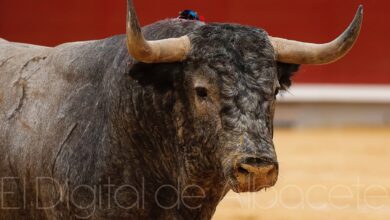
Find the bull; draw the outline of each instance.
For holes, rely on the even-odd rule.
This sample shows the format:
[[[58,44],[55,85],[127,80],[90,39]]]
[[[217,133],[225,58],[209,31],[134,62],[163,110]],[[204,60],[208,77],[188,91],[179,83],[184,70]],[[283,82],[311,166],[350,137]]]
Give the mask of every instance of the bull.
[[[327,64],[340,59],[350,50],[358,37],[362,21],[362,6],[346,31],[333,41],[323,44],[299,42],[270,36],[262,29],[235,24],[214,23],[206,24],[195,20],[169,19],[157,22],[141,29],[131,0],[128,0],[127,33],[123,35],[95,41],[67,43],[53,48],[10,42],[0,39],[0,135],[1,219],[210,219],[223,196],[230,190],[237,192],[256,192],[276,184],[279,169],[273,142],[273,120],[275,100],[278,91],[287,89],[291,84],[291,77],[301,64]]]

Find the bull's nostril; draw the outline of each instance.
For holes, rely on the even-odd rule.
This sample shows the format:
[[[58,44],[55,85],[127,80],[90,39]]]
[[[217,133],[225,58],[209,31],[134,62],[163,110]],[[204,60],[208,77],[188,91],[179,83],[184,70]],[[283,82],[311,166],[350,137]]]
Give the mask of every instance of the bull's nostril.
[[[247,175],[249,174],[249,171],[244,168],[240,166],[237,171],[242,174]]]
[[[273,168],[268,171],[267,176],[269,178],[273,177],[275,174],[276,171],[277,173],[275,165]]]

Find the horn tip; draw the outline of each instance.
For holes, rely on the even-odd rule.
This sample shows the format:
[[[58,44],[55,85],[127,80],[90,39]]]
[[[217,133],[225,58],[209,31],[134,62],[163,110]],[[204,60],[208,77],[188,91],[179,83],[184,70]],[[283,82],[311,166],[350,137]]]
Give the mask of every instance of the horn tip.
[[[362,15],[363,14],[363,10],[364,8],[362,4],[360,4],[358,8],[358,14]]]

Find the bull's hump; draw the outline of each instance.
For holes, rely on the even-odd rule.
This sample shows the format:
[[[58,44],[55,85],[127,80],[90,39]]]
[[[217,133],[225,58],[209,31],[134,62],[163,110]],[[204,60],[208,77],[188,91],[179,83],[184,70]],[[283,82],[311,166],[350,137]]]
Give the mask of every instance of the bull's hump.
[[[43,46],[31,44],[15,42],[11,42],[6,40],[2,38],[0,38],[0,48],[4,47],[4,45],[11,46],[15,48],[23,49],[47,49],[51,47],[49,47]],[[4,52],[1,48],[0,50],[0,54],[3,54]]]

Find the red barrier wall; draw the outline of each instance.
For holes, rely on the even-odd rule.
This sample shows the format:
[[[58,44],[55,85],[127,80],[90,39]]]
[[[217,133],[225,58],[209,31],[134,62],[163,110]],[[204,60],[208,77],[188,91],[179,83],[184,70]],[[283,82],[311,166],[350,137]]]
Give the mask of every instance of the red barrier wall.
[[[390,1],[386,0],[287,0],[248,0],[244,1],[232,0],[153,0],[134,0],[142,24],[148,24],[160,19],[170,17],[176,17],[178,11],[188,8],[193,9],[205,16],[207,22],[233,22],[261,27],[267,30],[271,35],[313,42],[325,42],[332,39],[342,32],[351,21],[359,4],[364,4],[364,23],[360,39],[350,54],[336,63],[324,66],[304,66],[294,80],[303,83],[349,83],[390,84],[390,57],[389,53],[390,49]],[[0,0],[0,37],[13,41],[33,43],[53,46],[64,42],[97,39],[125,32],[125,20],[126,0],[73,0],[61,1],[39,0],[32,1]]]

